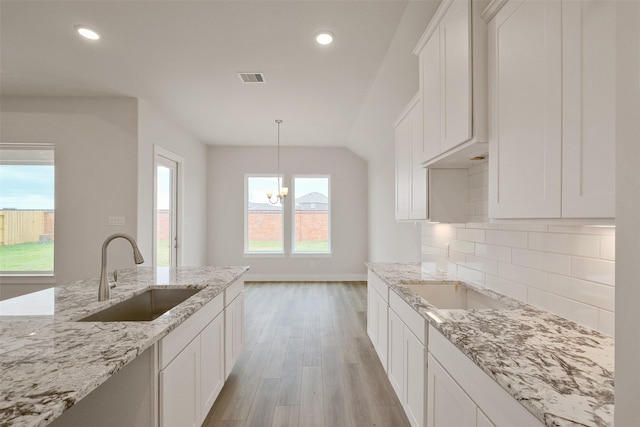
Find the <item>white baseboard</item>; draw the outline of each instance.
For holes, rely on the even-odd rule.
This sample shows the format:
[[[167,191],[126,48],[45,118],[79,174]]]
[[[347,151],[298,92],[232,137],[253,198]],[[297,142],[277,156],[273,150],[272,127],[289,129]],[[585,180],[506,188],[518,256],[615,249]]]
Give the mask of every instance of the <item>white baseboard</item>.
[[[256,281],[279,282],[327,282],[350,281],[367,281],[367,274],[254,274],[248,273],[243,275],[244,281]]]

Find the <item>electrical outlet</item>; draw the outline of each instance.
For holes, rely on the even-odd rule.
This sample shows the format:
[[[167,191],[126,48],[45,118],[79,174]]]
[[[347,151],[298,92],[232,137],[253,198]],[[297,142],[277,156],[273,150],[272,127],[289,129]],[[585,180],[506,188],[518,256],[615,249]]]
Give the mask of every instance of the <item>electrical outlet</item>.
[[[449,243],[445,243],[445,257],[447,260],[450,256],[450,247]]]
[[[108,225],[113,226],[121,226],[125,225],[125,217],[123,216],[109,216],[108,219]]]

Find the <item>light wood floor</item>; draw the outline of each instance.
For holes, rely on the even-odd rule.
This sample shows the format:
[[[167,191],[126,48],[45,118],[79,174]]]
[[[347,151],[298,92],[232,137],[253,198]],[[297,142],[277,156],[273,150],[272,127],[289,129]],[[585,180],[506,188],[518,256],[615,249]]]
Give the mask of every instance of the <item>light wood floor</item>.
[[[330,283],[245,283],[245,348],[206,420],[204,427],[300,426],[339,427],[345,426],[410,427],[407,420],[366,333],[366,282],[361,282]]]

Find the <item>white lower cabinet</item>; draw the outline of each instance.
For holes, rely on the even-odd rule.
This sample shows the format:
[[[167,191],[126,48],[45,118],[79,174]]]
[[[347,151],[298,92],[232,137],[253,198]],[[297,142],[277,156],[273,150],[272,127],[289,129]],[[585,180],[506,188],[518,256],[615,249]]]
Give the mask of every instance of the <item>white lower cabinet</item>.
[[[229,376],[243,348],[243,318],[244,314],[243,307],[243,294],[239,293],[225,308],[225,346],[225,379]]]
[[[203,330],[200,336],[200,346],[201,356],[200,360],[201,378],[201,391],[200,395],[202,412],[206,415],[211,409],[225,382],[225,361],[224,356],[225,340],[224,314],[221,313]]]
[[[367,333],[386,372],[388,369],[388,332],[387,328],[388,320],[388,286],[378,277],[373,273],[369,272],[368,277],[367,300]]]
[[[161,400],[160,405],[160,426],[173,427],[196,427],[200,425],[200,356],[200,337],[198,336],[171,361],[164,369],[160,371],[159,382]]]
[[[402,403],[405,387],[405,373],[404,368],[405,364],[404,357],[404,323],[393,310],[389,310],[388,321],[388,378],[396,394]]]
[[[196,312],[161,340],[158,347],[159,393],[158,411],[160,427],[186,427],[201,426],[220,392],[242,349],[243,343],[243,297],[244,281],[240,279]]]
[[[521,405],[432,326],[429,326],[429,335],[427,413],[427,427],[435,427],[539,427],[544,425]]]
[[[426,364],[427,350],[425,344],[426,340],[425,331],[425,320],[398,296],[394,293],[390,293],[388,317],[388,377],[393,388],[400,401],[410,423],[414,427],[425,427],[426,413],[426,376],[427,368]]]
[[[404,334],[405,362],[405,373],[406,391],[403,405],[406,413],[412,426],[424,426],[426,413],[426,357],[427,353],[426,348],[405,325]]]

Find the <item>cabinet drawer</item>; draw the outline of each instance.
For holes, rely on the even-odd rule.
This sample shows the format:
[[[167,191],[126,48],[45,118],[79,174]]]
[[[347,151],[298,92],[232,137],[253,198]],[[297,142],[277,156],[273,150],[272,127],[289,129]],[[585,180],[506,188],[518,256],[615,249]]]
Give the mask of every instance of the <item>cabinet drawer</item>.
[[[389,287],[381,278],[371,271],[368,271],[368,286],[374,289],[381,296],[384,301],[388,303],[389,299]]]
[[[201,308],[166,336],[160,340],[159,347],[159,369],[163,369],[202,331],[223,309],[223,295],[221,294]]]
[[[242,291],[243,293],[244,285],[244,280],[245,279],[241,278],[226,288],[224,292],[224,307],[228,306]]]
[[[390,297],[389,302],[391,308],[419,340],[423,345],[427,346],[427,321],[399,296],[394,292],[389,292]]]

